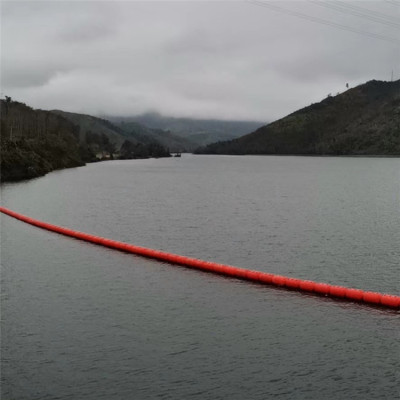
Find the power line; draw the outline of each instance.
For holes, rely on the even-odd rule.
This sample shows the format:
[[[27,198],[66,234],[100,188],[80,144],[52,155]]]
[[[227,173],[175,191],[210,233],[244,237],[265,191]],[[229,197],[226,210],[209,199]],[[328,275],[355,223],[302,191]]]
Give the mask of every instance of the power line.
[[[396,28],[400,30],[400,24],[396,22],[389,21],[388,19],[373,15],[363,12],[356,11],[342,6],[338,4],[338,5],[317,0],[308,0],[312,3],[324,7],[329,8],[342,13],[349,14],[365,19],[375,22],[383,24],[387,26]]]
[[[378,34],[360,30],[345,25],[330,21],[319,18],[295,11],[286,9],[272,4],[259,1],[255,0],[246,0],[251,4],[262,7],[268,8],[278,12],[304,19],[310,21],[318,23],[338,29],[355,33],[369,37],[382,40],[400,45],[400,40],[395,38],[390,37]]]
[[[355,6],[355,5],[336,0],[337,1],[333,1],[333,3],[345,9],[353,10],[359,13],[360,13],[371,16],[375,18],[378,18],[384,21],[391,22],[397,24],[398,24],[399,19],[387,15],[379,12],[370,10],[363,7]]]

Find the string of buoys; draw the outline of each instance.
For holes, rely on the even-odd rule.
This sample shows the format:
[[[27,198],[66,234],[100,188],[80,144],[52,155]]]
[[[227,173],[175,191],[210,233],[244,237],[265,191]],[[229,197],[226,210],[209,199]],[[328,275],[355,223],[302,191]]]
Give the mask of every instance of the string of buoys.
[[[43,222],[26,216],[0,206],[0,212],[27,223],[47,230],[103,246],[138,255],[188,267],[214,273],[249,281],[265,284],[297,291],[351,301],[359,302],[391,308],[400,308],[400,296],[392,295],[333,285],[306,280],[297,279],[253,270],[249,270],[228,265],[211,262],[151,249],[108,239],[62,227]]]

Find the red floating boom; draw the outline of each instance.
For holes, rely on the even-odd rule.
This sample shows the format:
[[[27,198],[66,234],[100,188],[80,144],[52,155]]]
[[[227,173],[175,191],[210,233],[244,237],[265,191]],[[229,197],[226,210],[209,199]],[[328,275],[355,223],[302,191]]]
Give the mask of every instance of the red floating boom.
[[[345,300],[361,302],[376,305],[393,308],[400,309],[400,296],[365,291],[357,289],[298,279],[251,270],[231,266],[178,255],[129,244],[100,237],[43,222],[28,217],[10,210],[4,207],[0,207],[0,212],[32,225],[51,231],[107,247],[171,263],[241,279],[313,294],[322,295]]]

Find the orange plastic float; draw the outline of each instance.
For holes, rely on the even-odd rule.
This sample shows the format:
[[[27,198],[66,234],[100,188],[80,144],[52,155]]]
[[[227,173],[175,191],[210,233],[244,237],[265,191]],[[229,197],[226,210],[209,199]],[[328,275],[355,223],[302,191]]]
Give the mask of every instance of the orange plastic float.
[[[398,309],[400,308],[400,296],[367,291],[305,280],[298,279],[230,266],[160,251],[142,247],[92,235],[36,220],[0,206],[0,212],[27,223],[47,230],[103,246],[138,255],[192,268],[245,280],[313,294],[326,296],[351,301],[361,302],[369,304]]]

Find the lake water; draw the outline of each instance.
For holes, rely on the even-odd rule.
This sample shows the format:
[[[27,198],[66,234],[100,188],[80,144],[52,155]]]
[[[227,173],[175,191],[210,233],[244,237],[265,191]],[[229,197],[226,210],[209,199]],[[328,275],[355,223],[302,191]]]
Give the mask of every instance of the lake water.
[[[397,399],[400,395],[400,314],[396,311],[316,297],[254,284],[183,268],[104,248],[38,229],[1,215],[2,309],[2,399],[210,399]],[[2,205],[37,219],[109,238],[198,258],[300,278],[395,294],[400,294],[400,158],[366,158],[193,156],[185,154],[180,158],[104,162],[52,173],[31,181],[2,185]]]

